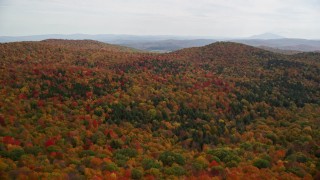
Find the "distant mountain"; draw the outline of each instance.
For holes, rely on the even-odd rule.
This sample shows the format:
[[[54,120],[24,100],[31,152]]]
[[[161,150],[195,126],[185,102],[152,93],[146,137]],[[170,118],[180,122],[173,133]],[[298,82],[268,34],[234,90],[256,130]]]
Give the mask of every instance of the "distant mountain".
[[[121,45],[134,48],[137,49],[149,51],[162,52],[169,52],[179,50],[185,48],[194,47],[198,47],[203,46],[216,42],[216,40],[210,39],[200,39],[186,40],[182,40],[171,39],[167,40],[158,41],[144,42],[134,42],[121,44]]]
[[[292,39],[235,39],[227,41],[233,42],[240,43],[265,49],[275,52],[279,53],[288,54],[293,54],[301,52],[307,52],[320,51],[320,40]],[[215,42],[218,40],[210,39],[201,39],[185,40],[181,40],[169,39],[171,40],[151,41],[145,42],[141,41],[135,42],[137,41],[132,41],[118,44],[121,45],[137,49],[148,51],[165,52],[169,52],[179,50],[184,48],[197,47],[204,46]],[[222,40],[225,41],[227,40]]]
[[[248,38],[251,39],[281,39],[286,37],[284,37],[276,34],[268,33],[262,33],[264,34],[254,35]]]
[[[178,40],[182,40],[201,39],[206,38],[208,37],[194,36],[184,36],[162,35],[134,35],[112,34],[98,34],[94,35],[86,34],[46,34],[45,35],[41,35],[19,36],[0,36],[0,43],[3,42],[7,42],[28,41],[39,41],[47,39],[62,39],[79,40],[83,40],[88,39],[117,44],[135,43],[137,42],[141,43],[142,42],[150,42],[166,40],[173,39]]]
[[[236,42],[245,44],[258,47],[263,46],[284,50],[297,51],[311,52],[312,51],[319,51],[320,49],[320,41],[318,40],[295,39],[291,39],[286,38],[282,39],[270,39],[266,40],[260,39],[249,39],[235,40],[231,40],[232,42]]]
[[[111,44],[115,44],[129,47],[145,51],[158,52],[170,52],[178,50],[185,48],[194,47],[204,46],[217,41],[228,41],[241,43],[252,46],[258,47],[262,47],[276,50],[276,52],[281,52],[288,53],[283,51],[293,51],[289,53],[291,53],[297,51],[307,52],[320,51],[320,40],[313,40],[284,38],[281,36],[269,33],[259,35],[251,36],[250,38],[242,39],[211,39],[210,37],[184,36],[172,36],[168,35],[152,36],[123,35],[103,34],[92,35],[86,34],[71,34],[67,35],[59,34],[37,35],[33,36],[0,36],[0,42],[31,41],[39,41],[47,39],[59,39],[80,40],[84,40],[89,39],[103,42]]]

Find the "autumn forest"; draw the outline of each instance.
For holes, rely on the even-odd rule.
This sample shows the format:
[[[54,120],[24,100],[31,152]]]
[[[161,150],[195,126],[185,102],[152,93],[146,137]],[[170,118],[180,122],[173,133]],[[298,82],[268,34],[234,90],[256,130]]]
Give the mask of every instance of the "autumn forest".
[[[0,43],[0,179],[187,179],[225,179],[229,180],[244,179],[320,179],[320,53],[301,53],[290,55],[275,53],[242,44],[227,42],[218,42],[202,47],[189,48],[167,53],[152,53],[90,40],[58,40],[53,39],[36,42]]]

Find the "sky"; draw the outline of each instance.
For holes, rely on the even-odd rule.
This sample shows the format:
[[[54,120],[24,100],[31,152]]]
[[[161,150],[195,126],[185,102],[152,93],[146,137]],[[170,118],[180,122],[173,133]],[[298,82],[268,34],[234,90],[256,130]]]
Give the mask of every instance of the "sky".
[[[0,0],[0,36],[13,36],[47,34],[73,34],[77,33],[90,34],[120,34],[143,35],[169,35],[192,36],[231,37],[246,37],[267,32],[293,38],[320,39],[320,0]]]

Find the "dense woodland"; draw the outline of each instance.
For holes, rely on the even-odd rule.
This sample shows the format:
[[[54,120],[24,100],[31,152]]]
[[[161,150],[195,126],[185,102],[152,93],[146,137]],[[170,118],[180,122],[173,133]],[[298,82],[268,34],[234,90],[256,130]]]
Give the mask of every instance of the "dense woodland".
[[[191,48],[165,54],[149,53],[93,41],[47,40],[39,42],[0,43],[0,179],[233,179],[320,179],[320,53],[302,53],[294,55],[278,54],[236,43],[220,42],[197,48]]]

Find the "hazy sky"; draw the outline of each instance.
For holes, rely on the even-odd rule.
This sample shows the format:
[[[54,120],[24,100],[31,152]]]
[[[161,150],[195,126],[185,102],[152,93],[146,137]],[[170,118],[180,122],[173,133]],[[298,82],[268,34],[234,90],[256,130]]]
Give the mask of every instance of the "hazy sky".
[[[7,35],[63,34],[85,33],[88,34],[125,34],[148,35],[189,35],[223,37],[244,37],[267,32],[279,34],[288,37],[307,38],[311,39],[313,38],[320,39],[320,0],[0,0],[0,36]]]

